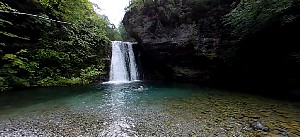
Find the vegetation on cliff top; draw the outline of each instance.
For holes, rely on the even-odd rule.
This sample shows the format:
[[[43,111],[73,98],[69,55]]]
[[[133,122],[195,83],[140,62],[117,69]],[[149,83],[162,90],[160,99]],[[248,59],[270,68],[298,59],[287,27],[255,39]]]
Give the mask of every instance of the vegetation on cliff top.
[[[269,30],[273,34],[274,29],[286,28],[286,26],[293,26],[296,30],[296,26],[295,22],[299,22],[300,14],[300,0],[241,0],[236,6],[233,11],[226,15],[225,20],[226,25],[230,28],[233,37],[238,41],[242,41],[250,37],[250,39],[254,35],[263,31]],[[289,52],[289,57],[286,58],[298,66],[299,66],[300,58],[300,49],[293,44],[285,45]],[[289,43],[291,41],[295,41],[291,32],[287,32],[289,36],[283,36],[285,37],[289,37],[285,43]],[[276,41],[277,40],[272,40],[269,42]],[[275,35],[271,34],[270,35]]]
[[[77,84],[85,84],[94,81],[97,76],[107,73],[105,69],[105,63],[103,59],[108,57],[108,51],[109,39],[114,39],[109,34],[115,30],[110,27],[110,23],[108,19],[95,13],[92,4],[87,0],[47,0],[31,1],[15,0],[17,1],[4,0],[4,2],[0,2],[0,10],[5,11],[10,13],[1,13],[0,18],[0,35],[1,39],[0,44],[0,90],[5,90],[17,87],[42,86],[55,86]],[[29,14],[28,15],[12,13],[12,11]],[[39,16],[32,16],[33,14]],[[57,22],[52,20],[60,21]]]
[[[237,36],[241,39],[258,31],[264,29],[264,27],[268,26],[272,23],[278,20],[284,25],[288,23],[292,22],[299,16],[299,12],[300,0],[241,0],[239,1],[233,1],[232,4],[233,10],[224,17],[226,25],[230,26],[233,36]],[[208,5],[216,5],[215,8],[223,2],[219,0],[183,0],[131,0],[131,4],[125,9],[128,11],[134,9],[136,9],[140,11],[150,5],[155,5],[154,7],[159,11],[164,9],[169,12],[165,12],[172,14],[172,10],[176,10],[178,17],[184,18],[185,14],[182,10],[177,8],[185,8],[191,7],[194,13],[195,11],[199,12],[207,10],[210,6]]]
[[[234,36],[236,36],[242,39],[263,29],[269,26],[273,23],[277,21],[281,22],[280,26],[292,22],[300,15],[300,13],[297,9],[297,7],[299,11],[300,1],[298,0],[241,0],[237,5],[233,11],[226,15],[225,21],[231,28]]]

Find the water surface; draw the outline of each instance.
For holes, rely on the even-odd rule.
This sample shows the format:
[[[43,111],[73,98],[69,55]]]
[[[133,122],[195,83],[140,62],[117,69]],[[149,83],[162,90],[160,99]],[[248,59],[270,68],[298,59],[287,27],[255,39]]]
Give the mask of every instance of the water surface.
[[[210,136],[294,136],[300,136],[300,107],[299,103],[262,97],[243,93],[200,87],[194,85],[174,84],[154,84],[139,82],[115,84],[103,84],[80,87],[41,88],[23,92],[0,94],[0,136],[110,136],[201,136],[205,137]],[[254,130],[251,124],[257,121],[269,127],[268,131]],[[145,87],[145,91],[139,91],[133,90],[142,85]]]

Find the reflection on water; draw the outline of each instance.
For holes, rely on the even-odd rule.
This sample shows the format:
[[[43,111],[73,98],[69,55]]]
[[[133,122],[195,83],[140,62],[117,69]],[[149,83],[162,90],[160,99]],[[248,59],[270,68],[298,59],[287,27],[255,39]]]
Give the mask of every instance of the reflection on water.
[[[124,82],[123,84],[109,85],[108,86],[106,90],[110,92],[110,96],[106,96],[105,100],[107,100],[107,103],[110,108],[110,113],[109,117],[112,121],[107,128],[102,131],[101,136],[137,136],[135,131],[130,129],[135,127],[134,123],[134,119],[128,115],[127,116],[126,109],[128,109],[126,102],[127,103],[129,103],[133,100],[127,100],[129,99],[125,96],[130,93],[132,89],[128,88],[124,88]]]
[[[152,84],[140,82],[135,82],[131,83],[94,85],[82,87],[44,88],[15,93],[0,94],[0,136],[115,136],[219,136],[300,136],[300,110],[299,103],[262,97],[236,92],[232,92],[208,88],[198,87],[194,85],[158,84]],[[252,124],[258,122],[268,127],[268,131],[257,130],[253,128]],[[145,90],[141,91],[134,90],[142,85],[144,86]]]

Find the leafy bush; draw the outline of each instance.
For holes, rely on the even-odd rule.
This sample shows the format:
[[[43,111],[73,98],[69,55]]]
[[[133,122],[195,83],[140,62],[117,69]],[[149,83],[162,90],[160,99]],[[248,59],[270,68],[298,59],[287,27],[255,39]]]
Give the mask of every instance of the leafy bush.
[[[103,68],[103,65],[100,69],[95,67],[94,65],[91,66],[84,69],[81,69],[79,77],[74,77],[68,78],[60,76],[54,77],[55,78],[49,77],[47,77],[38,81],[38,85],[45,86],[61,86],[66,85],[83,84],[88,84],[95,80],[95,78],[101,74],[106,73],[101,68]]]

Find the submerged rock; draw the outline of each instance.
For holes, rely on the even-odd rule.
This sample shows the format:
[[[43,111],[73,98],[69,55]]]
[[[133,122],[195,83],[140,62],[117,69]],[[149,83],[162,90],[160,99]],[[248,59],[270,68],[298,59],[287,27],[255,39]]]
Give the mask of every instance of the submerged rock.
[[[252,123],[251,126],[254,130],[260,130],[265,131],[269,131],[269,128],[263,124],[259,121]]]

